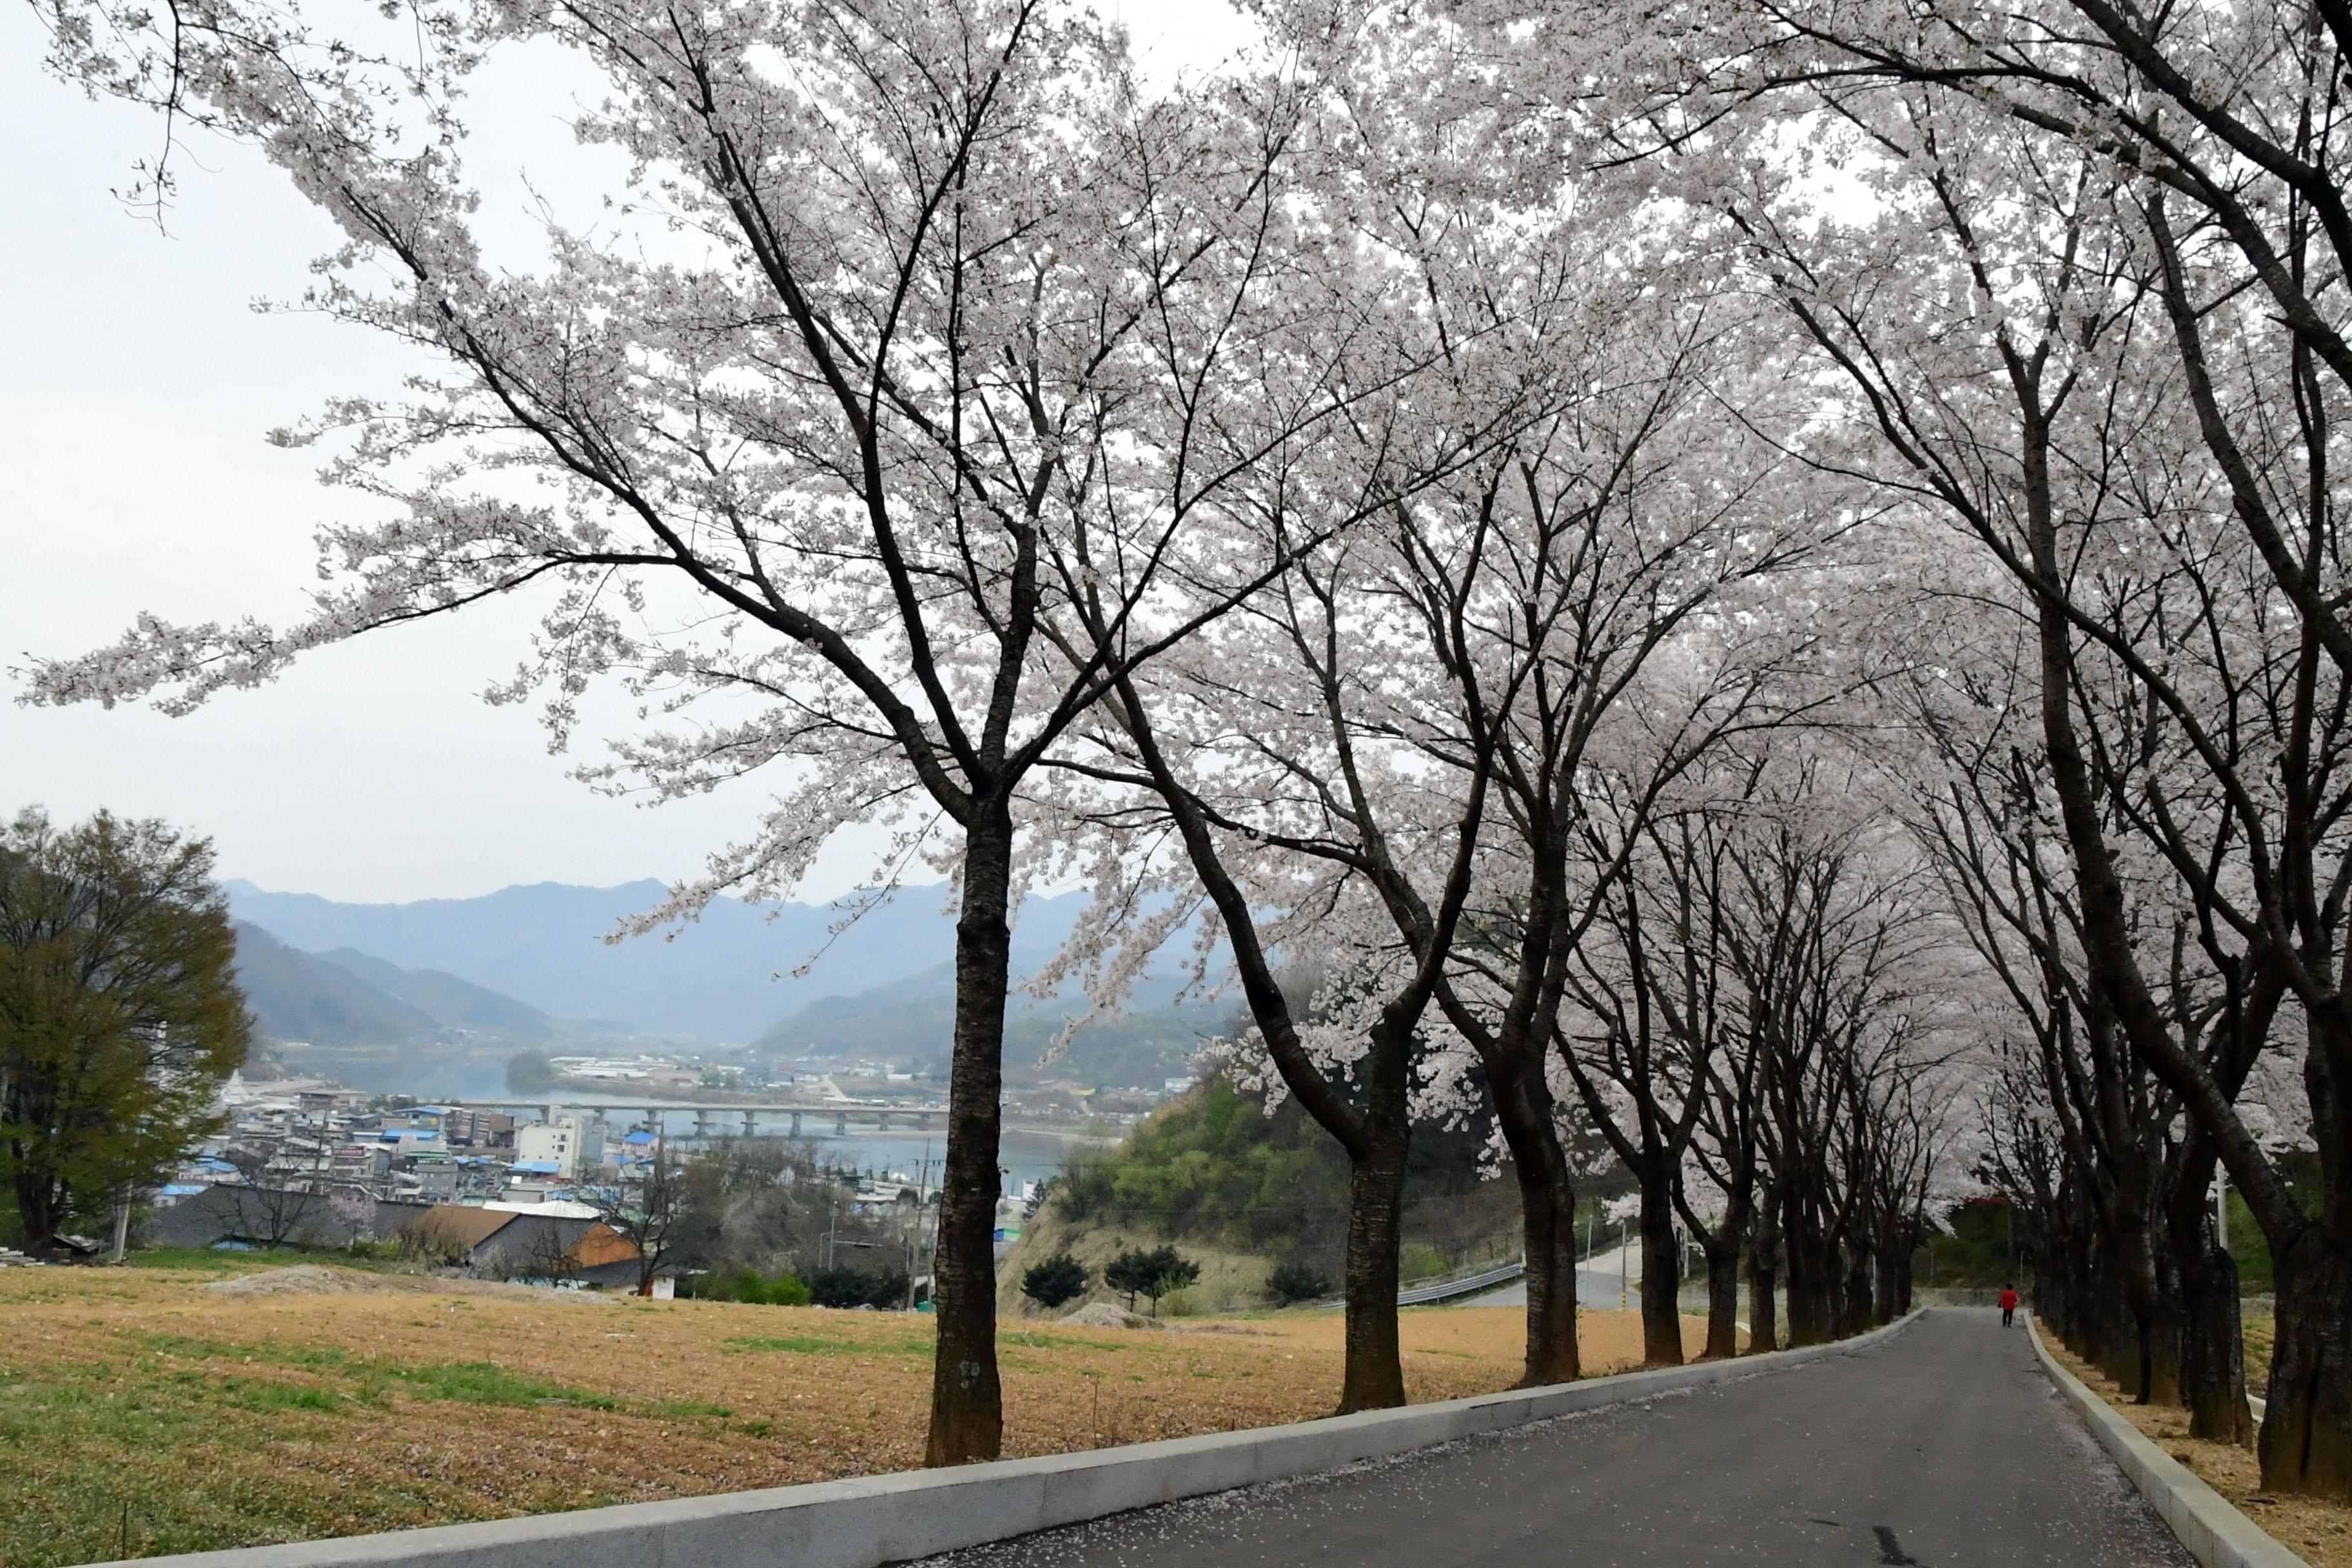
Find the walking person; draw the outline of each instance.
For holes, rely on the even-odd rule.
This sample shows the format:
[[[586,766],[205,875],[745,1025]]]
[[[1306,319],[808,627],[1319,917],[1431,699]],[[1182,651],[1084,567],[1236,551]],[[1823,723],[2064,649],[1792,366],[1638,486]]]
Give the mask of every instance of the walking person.
[[[2005,1287],[1999,1299],[2003,1327],[2011,1326],[2019,1300],[2014,1285],[2011,1284]]]

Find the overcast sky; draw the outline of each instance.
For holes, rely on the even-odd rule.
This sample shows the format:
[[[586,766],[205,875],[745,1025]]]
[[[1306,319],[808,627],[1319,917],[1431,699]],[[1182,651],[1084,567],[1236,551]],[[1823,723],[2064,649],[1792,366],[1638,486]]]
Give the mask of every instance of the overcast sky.
[[[319,456],[269,447],[263,433],[303,417],[330,395],[393,390],[403,362],[387,344],[311,316],[255,313],[254,300],[297,297],[331,231],[268,166],[244,150],[201,142],[181,153],[183,191],[165,236],[110,195],[155,142],[156,121],[119,103],[92,103],[39,72],[43,37],[28,10],[0,10],[0,208],[9,231],[0,260],[0,670],[108,642],[144,609],[175,620],[289,617],[312,574],[312,524],[356,502],[313,482]],[[165,819],[214,838],[224,872],[269,888],[370,902],[468,896],[516,882],[604,883],[687,875],[753,818],[766,797],[756,784],[655,811],[597,796],[568,778],[529,710],[487,708],[480,689],[515,663],[531,616],[520,599],[314,653],[268,689],[225,694],[188,719],[138,710],[26,709],[14,676],[0,677],[0,811],[37,804],[67,819],[100,807]],[[1241,25],[1222,0],[1108,0],[1155,70],[1213,62],[1238,42]],[[551,112],[495,127],[500,152],[544,187],[547,163],[580,156]],[[805,895],[829,897],[856,879],[868,860],[852,846]],[[556,185],[559,217],[592,193]]]

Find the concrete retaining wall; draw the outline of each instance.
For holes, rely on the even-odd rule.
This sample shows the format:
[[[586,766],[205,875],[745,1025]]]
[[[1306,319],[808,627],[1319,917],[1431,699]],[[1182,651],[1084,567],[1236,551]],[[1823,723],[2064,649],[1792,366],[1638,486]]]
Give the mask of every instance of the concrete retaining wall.
[[[2094,1434],[2202,1568],[2310,1568],[2304,1560],[2273,1539],[2192,1472],[2171,1458],[2111,1405],[2055,1361],[2043,1343],[2030,1312],[2025,1319],[2035,1353],[2062,1393],[2079,1409]]]
[[[140,1560],[144,1568],[343,1568],[347,1564],[413,1568],[870,1568],[1255,1483],[1289,1479],[1584,1410],[1753,1375],[1861,1349],[1903,1329],[1908,1319],[1849,1341],[1769,1354],[1256,1429],[1034,1458],[413,1531]]]

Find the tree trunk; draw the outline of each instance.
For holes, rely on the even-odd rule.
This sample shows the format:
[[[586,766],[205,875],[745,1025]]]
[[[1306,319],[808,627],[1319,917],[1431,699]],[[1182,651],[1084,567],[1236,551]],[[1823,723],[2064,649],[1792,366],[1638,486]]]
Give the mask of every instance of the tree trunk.
[[[1540,1050],[1530,1056],[1523,1041],[1487,1063],[1490,1092],[1498,1125],[1513,1161],[1521,1200],[1527,1302],[1525,1362],[1519,1386],[1532,1387],[1575,1381],[1581,1373],[1578,1341],[1576,1203],[1572,1172],[1559,1139],[1549,1089],[1541,1080],[1544,1063]]]
[[[25,1250],[30,1255],[40,1258],[54,1249],[59,1224],[53,1200],[53,1191],[45,1173],[30,1170],[19,1163],[14,1184],[19,1221],[25,1238]]]
[[[2148,1350],[2148,1403],[2172,1406],[2182,1405],[2182,1363],[2185,1325],[2185,1302],[2180,1274],[2167,1230],[2152,1223],[2149,1228],[2155,1291],[2149,1323]]]
[[[1345,1361],[1339,1414],[1399,1406],[1407,1403],[1402,1375],[1397,1302],[1402,1201],[1409,1143],[1402,1123],[1372,1129],[1370,1153],[1351,1165],[1345,1263]]]
[[[2110,1229],[2097,1251],[2097,1268],[2094,1281],[2096,1352],[2090,1359],[2132,1400],[2145,1404],[2145,1381],[2149,1360],[2147,1305],[2136,1285],[2133,1252],[2145,1239],[2144,1233],[2126,1229]]]
[[[2189,1436],[2243,1447],[2254,1441],[2254,1426],[2246,1394],[2238,1273],[2232,1255],[2209,1242],[2197,1259],[2183,1258],[2180,1268],[2182,1311],[2181,1399],[2190,1414]]]
[[[1709,1293],[1706,1346],[1703,1360],[1730,1359],[1738,1353],[1738,1280],[1741,1249],[1738,1232],[1727,1223],[1706,1251],[1708,1289]]]
[[[1765,1353],[1778,1350],[1778,1287],[1780,1243],[1776,1207],[1769,1196],[1759,1208],[1759,1218],[1749,1247],[1749,1354]]]
[[[2128,1339],[2124,1367],[2129,1376],[2121,1382],[2137,1403],[2150,1403],[2155,1397],[2154,1376],[2158,1327],[2158,1306],[2147,1215],[2136,1193],[2126,1211],[2126,1221],[2119,1239],[2118,1260],[2122,1269],[2121,1294],[2128,1322]]]
[[[1643,1265],[1641,1296],[1645,1367],[1678,1366],[1685,1363],[1678,1306],[1680,1250],[1675,1237],[1671,1184],[1673,1173],[1669,1168],[1662,1176],[1643,1183],[1639,1225]]]
[[[2258,1441],[2263,1490],[2352,1499],[2352,1255],[2330,1245],[2322,1225],[2306,1225],[2288,1249],[2273,1248],[2276,1278],[2275,1337],[2268,1388],[2268,1402]]]
[[[2243,1447],[2252,1444],[2254,1428],[2246,1396],[2238,1279],[2234,1258],[2219,1246],[2211,1203],[2215,1161],[2210,1140],[2192,1131],[2192,1145],[2183,1155],[2162,1212],[2167,1247],[2178,1294],[2178,1400],[2189,1413],[2191,1437]]]
[[[1571,1173],[1547,1119],[1544,1142],[1557,1168],[1548,1172],[1534,1164],[1507,1124],[1504,1134],[1512,1150],[1522,1204],[1527,1303],[1525,1363],[1519,1386],[1531,1387],[1575,1381],[1581,1373],[1578,1341],[1576,1205]],[[1534,1151],[1536,1160],[1545,1158],[1541,1151]]]
[[[1831,1336],[1830,1303],[1836,1259],[1813,1238],[1788,1226],[1784,1231],[1783,1253],[1788,1275],[1788,1344],[1793,1348],[1825,1342]]]
[[[993,1237],[1001,1184],[999,1166],[1003,1022],[1009,984],[1009,906],[1013,832],[1009,811],[1001,802],[982,809],[968,828],[961,911],[957,926],[954,1032],[934,1289],[937,1344],[926,1465],[939,1467],[997,1458],[1002,1446],[1002,1398],[995,1349],[996,1300]]]
[[[1849,1247],[1844,1286],[1835,1332],[1837,1338],[1849,1338],[1864,1331],[1873,1321],[1872,1284],[1873,1262],[1870,1249],[1860,1246]]]

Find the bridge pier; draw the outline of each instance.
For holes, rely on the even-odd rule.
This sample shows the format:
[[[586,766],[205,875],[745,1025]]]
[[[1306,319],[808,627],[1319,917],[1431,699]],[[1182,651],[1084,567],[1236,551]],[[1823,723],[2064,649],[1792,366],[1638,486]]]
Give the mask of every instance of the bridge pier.
[[[802,1116],[800,1111],[796,1110],[790,1113],[790,1136],[796,1139],[802,1135]]]
[[[746,1110],[742,1114],[742,1136],[747,1140],[756,1136],[756,1110]]]
[[[838,1113],[835,1118],[835,1133],[839,1136],[845,1136],[848,1130],[848,1120],[845,1113]]]

